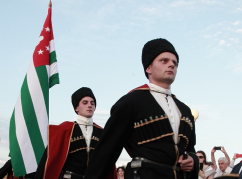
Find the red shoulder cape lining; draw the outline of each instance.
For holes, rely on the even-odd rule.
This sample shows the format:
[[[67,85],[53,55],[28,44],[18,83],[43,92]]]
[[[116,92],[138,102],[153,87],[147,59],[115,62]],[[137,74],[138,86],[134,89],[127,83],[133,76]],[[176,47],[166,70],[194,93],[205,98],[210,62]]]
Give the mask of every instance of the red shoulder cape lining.
[[[138,87],[134,89],[129,92],[130,93],[136,90],[149,90],[150,89],[148,85],[146,84],[143,85]]]
[[[44,177],[45,179],[49,179],[58,178],[59,175],[65,162],[67,155],[68,155],[70,140],[73,131],[74,125],[74,124],[75,123],[67,121],[59,125],[49,125],[49,134],[48,138],[49,138],[48,144],[47,159],[45,166]]]
[[[130,93],[136,90],[150,90],[149,86],[147,84],[143,84],[145,85],[140,86],[136,88],[135,88],[128,93]],[[177,97],[173,94],[171,95],[175,98]]]
[[[48,139],[49,137],[48,146],[48,151],[46,165],[45,163],[44,179],[49,179],[58,178],[61,171],[63,167],[68,154],[71,135],[72,137],[73,130],[75,123],[73,122],[66,121],[59,125],[49,125],[49,134]],[[106,179],[117,179],[117,174],[115,165],[112,171],[111,171],[109,175]],[[103,129],[103,128],[94,123],[93,125],[98,128]]]

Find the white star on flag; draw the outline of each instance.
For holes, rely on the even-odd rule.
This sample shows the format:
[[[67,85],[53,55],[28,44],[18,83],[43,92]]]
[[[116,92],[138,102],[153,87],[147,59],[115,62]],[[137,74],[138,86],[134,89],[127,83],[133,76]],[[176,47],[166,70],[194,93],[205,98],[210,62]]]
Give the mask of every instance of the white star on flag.
[[[46,51],[49,51],[49,46],[44,46],[46,47]]]
[[[43,54],[43,51],[41,49],[37,52],[40,54]]]
[[[50,32],[50,31],[49,27],[47,27],[46,29],[45,27],[46,33],[47,31]]]

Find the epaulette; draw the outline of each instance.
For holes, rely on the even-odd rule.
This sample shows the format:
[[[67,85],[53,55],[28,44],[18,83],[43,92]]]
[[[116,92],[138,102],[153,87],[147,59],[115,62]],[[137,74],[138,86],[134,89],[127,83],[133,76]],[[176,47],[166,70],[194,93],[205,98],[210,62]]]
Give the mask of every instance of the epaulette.
[[[170,94],[173,95],[171,96],[177,99],[177,98],[174,94]]]
[[[93,127],[94,126],[98,128],[103,129],[103,128],[95,123],[93,123]]]
[[[147,84],[143,84],[145,85],[140,86],[136,88],[135,88],[128,93],[130,93],[136,90],[150,90],[149,86]]]

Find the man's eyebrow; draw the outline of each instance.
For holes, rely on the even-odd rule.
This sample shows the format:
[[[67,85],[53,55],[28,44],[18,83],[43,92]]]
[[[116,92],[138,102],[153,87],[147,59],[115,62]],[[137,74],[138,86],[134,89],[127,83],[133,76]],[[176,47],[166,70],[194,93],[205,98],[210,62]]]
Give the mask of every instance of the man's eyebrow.
[[[82,102],[88,102],[88,100],[82,100]],[[92,102],[94,102],[94,100],[89,101]]]

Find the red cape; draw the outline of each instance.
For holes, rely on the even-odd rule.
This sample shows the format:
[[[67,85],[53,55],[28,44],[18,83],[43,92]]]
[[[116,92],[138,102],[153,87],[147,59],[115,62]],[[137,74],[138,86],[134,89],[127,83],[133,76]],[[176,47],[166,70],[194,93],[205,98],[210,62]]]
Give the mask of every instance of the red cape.
[[[51,179],[58,178],[60,174],[66,160],[68,154],[70,143],[70,141],[72,134],[74,126],[74,122],[70,122],[66,121],[59,125],[49,125],[48,147],[47,152],[47,161],[46,161],[44,173],[43,178],[46,179]],[[113,171],[110,173],[107,179],[117,179],[117,176],[116,167],[114,167]],[[99,125],[93,124],[97,126]]]

